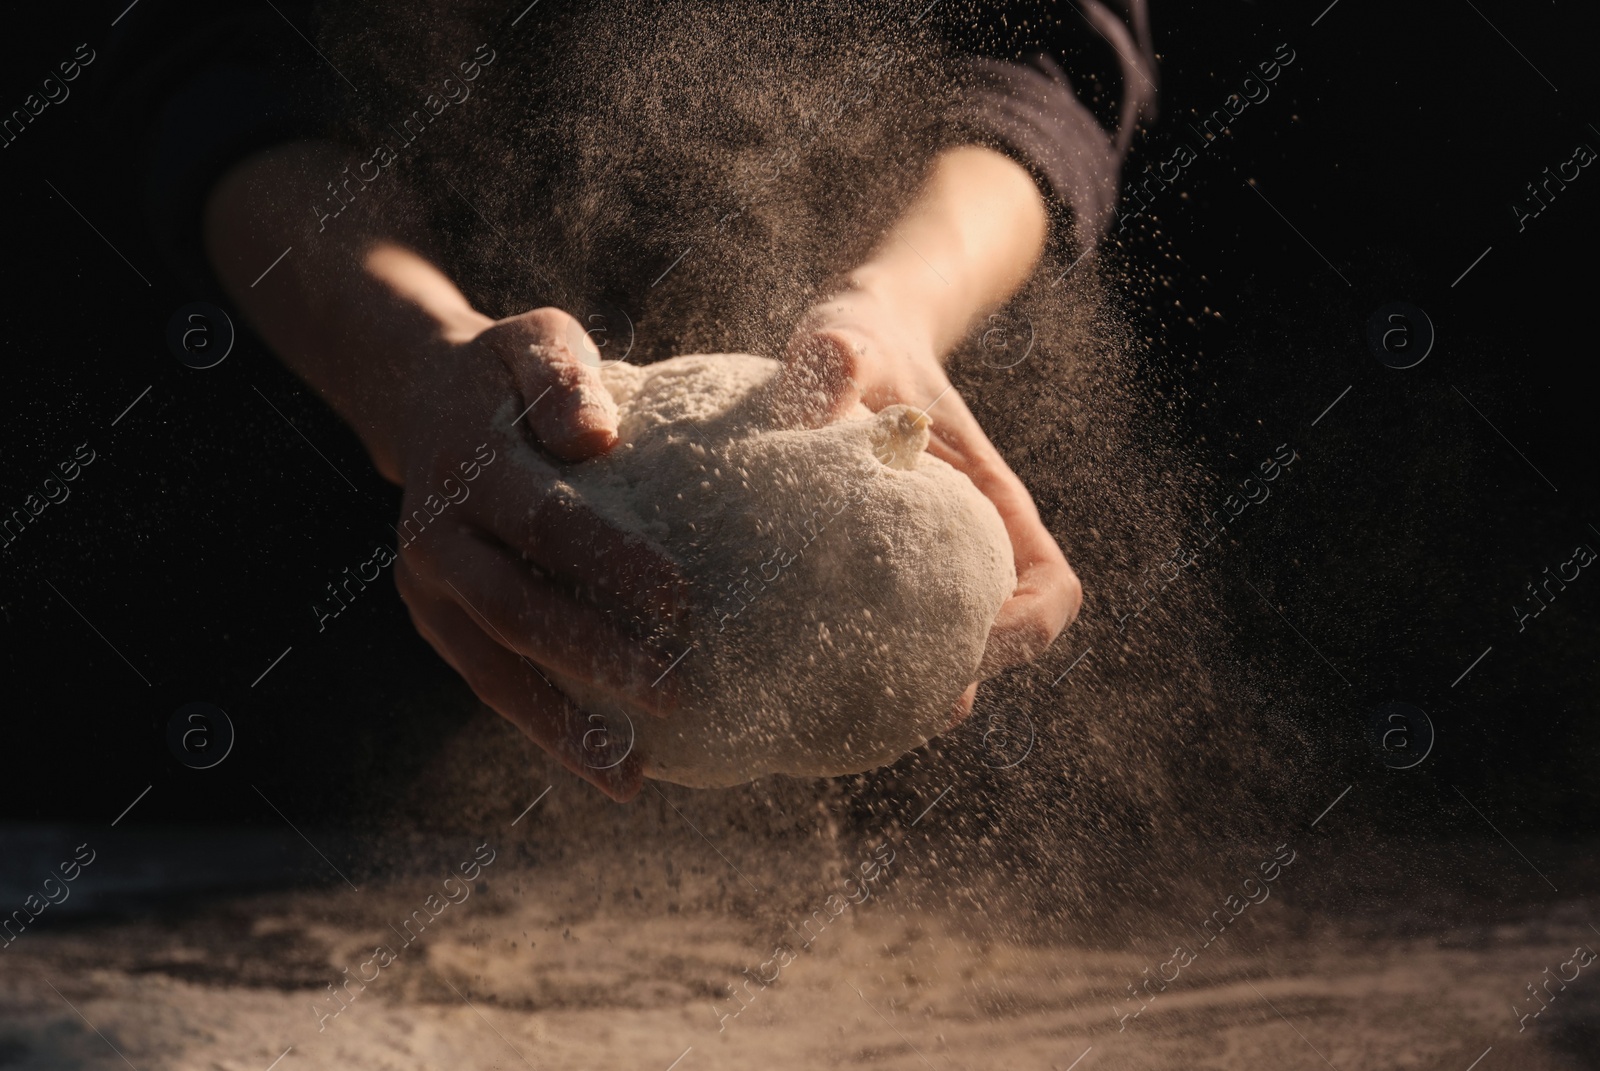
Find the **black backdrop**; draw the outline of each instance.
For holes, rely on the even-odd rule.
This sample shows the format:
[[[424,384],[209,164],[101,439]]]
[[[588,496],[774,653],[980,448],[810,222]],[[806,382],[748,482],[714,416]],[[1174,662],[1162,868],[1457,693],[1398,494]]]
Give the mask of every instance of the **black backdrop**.
[[[1587,167],[1521,228],[1511,207],[1582,143],[1600,149],[1592,52],[1595,23],[1572,8],[1479,0],[1396,7],[1364,0],[1157,5],[1154,20],[1163,66],[1163,116],[1139,145],[1129,173],[1171,158],[1195,112],[1212,111],[1284,43],[1295,55],[1259,102],[1161,194],[1120,255],[1135,267],[1128,291],[1152,348],[1146,373],[1180,411],[1185,435],[1224,481],[1255,463],[1257,444],[1290,441],[1308,458],[1302,482],[1240,552],[1241,576],[1271,595],[1329,663],[1296,679],[1328,690],[1333,761],[1372,766],[1359,729],[1376,704],[1398,698],[1426,708],[1439,730],[1438,776],[1485,793],[1507,830],[1580,833],[1595,823],[1595,661],[1600,585],[1587,571],[1521,632],[1511,607],[1533,608],[1523,589],[1586,542],[1598,548],[1590,289],[1600,181]],[[7,281],[0,506],[8,515],[84,442],[96,459],[0,556],[4,732],[0,753],[0,815],[13,819],[109,820],[149,784],[141,821],[276,821],[248,785],[291,785],[296,813],[339,821],[396,791],[446,726],[409,714],[426,706],[462,710],[465,689],[412,631],[393,589],[375,585],[320,633],[310,605],[386,538],[399,496],[370,470],[356,440],[244,330],[226,362],[202,372],[179,365],[164,342],[172,312],[195,297],[165,273],[126,192],[130,162],[109,157],[89,98],[57,104],[0,157]],[[7,109],[83,40],[100,47],[124,2],[32,12],[0,40]],[[202,776],[176,762],[165,741],[169,716],[193,700],[220,705],[240,734],[227,765]],[[1364,336],[1372,312],[1397,300],[1425,309],[1438,335],[1425,362],[1404,371],[1380,365]],[[1233,624],[1270,656],[1302,663],[1314,654],[1242,583]],[[1054,8],[1069,55],[1085,33],[1070,5]]]

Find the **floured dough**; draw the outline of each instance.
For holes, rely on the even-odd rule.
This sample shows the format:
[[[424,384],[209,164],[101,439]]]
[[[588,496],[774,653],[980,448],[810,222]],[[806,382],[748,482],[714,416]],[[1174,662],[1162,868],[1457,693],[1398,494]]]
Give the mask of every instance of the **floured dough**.
[[[667,654],[689,649],[672,671],[681,690],[680,710],[661,720],[568,677],[552,679],[585,710],[603,715],[612,732],[632,731],[648,776],[694,787],[730,786],[771,773],[814,776],[861,772],[890,762],[946,728],[958,696],[973,680],[993,617],[1016,586],[1010,542],[995,507],[960,472],[925,452],[930,416],[901,405],[873,414],[861,406],[845,421],[814,430],[763,430],[750,393],[776,371],[777,361],[745,355],[684,356],[642,367],[618,363],[601,370],[620,410],[620,442],[608,456],[575,466],[567,473],[571,491],[612,522],[665,548],[679,564],[693,594],[686,635],[660,641]]]

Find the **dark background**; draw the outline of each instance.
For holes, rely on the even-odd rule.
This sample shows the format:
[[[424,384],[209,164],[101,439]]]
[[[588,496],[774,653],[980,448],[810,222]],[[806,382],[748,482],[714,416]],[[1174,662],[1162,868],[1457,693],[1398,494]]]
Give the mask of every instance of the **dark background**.
[[[1510,203],[1583,142],[1597,149],[1592,15],[1494,0],[1398,7],[1361,0],[1312,4],[1157,4],[1153,18],[1162,65],[1163,115],[1137,145],[1128,173],[1171,156],[1185,122],[1214,109],[1282,42],[1296,53],[1271,90],[1165,192],[1113,258],[1151,350],[1145,374],[1180,413],[1183,439],[1230,490],[1282,441],[1304,457],[1272,508],[1245,520],[1224,567],[1237,572],[1227,613],[1244,649],[1297,669],[1257,701],[1311,733],[1332,772],[1386,787],[1346,801],[1379,825],[1429,824],[1412,801],[1465,791],[1512,837],[1577,837],[1595,827],[1598,740],[1593,712],[1600,581],[1586,571],[1520,634],[1512,607],[1533,608],[1522,587],[1600,538],[1596,500],[1589,291],[1600,178],[1584,172],[1520,233]],[[131,166],[98,127],[99,104],[84,79],[0,157],[8,292],[0,508],[9,513],[85,441],[97,459],[0,557],[5,723],[0,756],[0,816],[14,820],[109,821],[150,784],[140,822],[279,822],[250,786],[259,785],[295,818],[329,823],[378,814],[459,716],[467,690],[413,631],[392,586],[377,584],[319,634],[311,603],[388,538],[399,495],[372,472],[355,438],[244,329],[225,363],[199,372],[177,362],[163,340],[172,312],[198,297],[165,270],[129,194]],[[103,50],[117,3],[31,13],[0,41],[0,103],[9,111],[81,41]],[[1440,734],[1427,764],[1406,776],[1385,771],[1364,743],[1369,712],[1392,699],[1421,706]],[[188,770],[166,748],[167,719],[192,700],[224,708],[239,733],[234,753],[214,771]],[[1371,313],[1394,300],[1424,308],[1438,333],[1428,359],[1407,371],[1380,365],[1363,337]],[[1066,57],[1099,48],[1070,6],[1049,9]]]

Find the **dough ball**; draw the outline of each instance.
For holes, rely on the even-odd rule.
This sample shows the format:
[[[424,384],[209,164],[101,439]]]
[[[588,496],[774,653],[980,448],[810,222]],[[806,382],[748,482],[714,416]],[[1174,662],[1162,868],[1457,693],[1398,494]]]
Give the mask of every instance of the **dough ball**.
[[[679,710],[662,720],[566,677],[551,677],[582,709],[602,715],[610,732],[631,732],[648,776],[694,787],[728,786],[774,773],[810,776],[853,774],[889,763],[947,728],[956,698],[974,678],[994,615],[1016,587],[1011,545],[996,509],[964,475],[925,451],[932,417],[902,405],[874,414],[860,406],[847,420],[814,430],[764,430],[751,393],[778,369],[777,361],[746,355],[683,356],[643,367],[616,363],[601,372],[620,409],[620,444],[607,456],[569,469],[570,491],[612,522],[659,544],[678,562],[693,594],[686,635],[660,641],[669,657],[690,648],[673,670],[683,699]]]

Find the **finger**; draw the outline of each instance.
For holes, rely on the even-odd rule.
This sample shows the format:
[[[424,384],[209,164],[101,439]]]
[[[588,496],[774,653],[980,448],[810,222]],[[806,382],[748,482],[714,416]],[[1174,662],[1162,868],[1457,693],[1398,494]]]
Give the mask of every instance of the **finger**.
[[[485,636],[461,608],[446,598],[430,595],[403,563],[397,566],[396,578],[418,630],[467,682],[479,699],[515,726],[571,772],[593,784],[619,803],[633,798],[642,788],[642,760],[631,752],[631,736],[597,737],[595,723],[541,676],[536,668]]]
[[[776,428],[812,428],[824,426],[848,414],[861,399],[861,391],[856,378],[861,364],[861,355],[855,343],[842,333],[828,330],[801,334],[790,344],[780,368],[755,394],[751,404]]]
[[[677,700],[678,680],[668,673],[675,657],[658,646],[667,632],[659,622],[635,621],[636,631],[655,633],[648,641],[626,633],[618,617],[564,591],[503,550],[471,531],[458,530],[426,569],[415,575],[434,595],[451,599],[468,611],[478,627],[505,648],[542,666],[591,684],[605,692],[661,717],[671,712]]]
[[[610,606],[632,608],[652,619],[674,621],[690,603],[688,589],[675,562],[660,548],[638,534],[620,530],[567,489],[558,487],[556,471],[525,452],[509,456],[503,465],[484,468],[476,492],[466,503],[463,516],[551,577],[587,593]]]
[[[980,677],[986,679],[1012,667],[1030,662],[1043,653],[1075,618],[1081,601],[1081,584],[1072,569],[1064,564],[1061,570],[1047,570],[1043,565],[1029,570],[1026,578],[1019,573],[1019,591],[1001,607],[991,628],[978,670]]]
[[[1011,598],[1003,604],[992,627],[978,672],[985,679],[1003,670],[1032,660],[1047,649],[1081,610],[1082,586],[1057,543],[1044,527],[1030,494],[982,431],[962,399],[952,391],[941,398],[939,404],[947,407],[934,419],[929,451],[964,472],[979,490],[995,504],[1012,544],[1018,583]]]
[[[481,333],[476,340],[500,357],[509,370],[527,408],[523,415],[540,444],[563,461],[579,461],[604,453],[617,444],[617,405],[599,375],[600,354],[578,320],[561,310],[546,307],[501,320]]]
[[[1077,616],[1082,602],[1082,585],[1056,543],[1045,530],[1030,502],[1026,516],[1017,510],[1001,513],[1012,539],[1018,582],[1011,598],[1002,605],[991,628],[979,670],[980,677],[985,679],[1006,669],[1031,661],[1044,652]]]
[[[968,686],[954,702],[951,717],[946,726],[946,731],[955,727],[968,718],[972,714],[978,683],[975,681]]]

